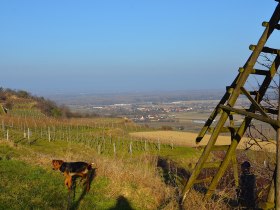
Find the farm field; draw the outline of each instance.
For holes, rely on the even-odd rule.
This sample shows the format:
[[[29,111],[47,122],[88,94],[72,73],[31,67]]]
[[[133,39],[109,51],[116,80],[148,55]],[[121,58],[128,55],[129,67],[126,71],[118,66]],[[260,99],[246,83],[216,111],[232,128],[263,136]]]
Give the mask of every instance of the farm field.
[[[137,124],[142,125],[146,125],[152,128],[159,129],[161,129],[165,127],[169,127],[173,130],[177,130],[189,132],[199,132],[203,125],[210,115],[212,110],[210,111],[193,111],[174,113],[169,113],[168,116],[174,120],[171,122],[157,121],[141,122]],[[235,116],[235,122],[236,124],[240,124],[242,118],[239,116]],[[206,101],[204,102],[200,102],[203,103],[209,103]]]
[[[210,136],[209,134],[206,134],[202,141],[198,144],[196,144],[195,140],[197,136],[197,133],[188,132],[172,131],[147,131],[145,132],[136,132],[130,133],[131,136],[139,138],[145,138],[153,140],[154,142],[159,141],[163,142],[162,143],[178,145],[182,146],[191,147],[196,148],[194,147],[204,146],[208,143]],[[276,150],[276,145],[272,143],[262,142],[259,143],[263,150],[267,151],[268,152],[275,152]],[[230,136],[219,136],[216,143],[218,145],[229,145],[231,141],[231,140]],[[238,146],[238,149],[245,149],[247,143],[250,139],[244,136]],[[250,148],[253,150],[259,151],[262,149],[258,146],[254,146]]]

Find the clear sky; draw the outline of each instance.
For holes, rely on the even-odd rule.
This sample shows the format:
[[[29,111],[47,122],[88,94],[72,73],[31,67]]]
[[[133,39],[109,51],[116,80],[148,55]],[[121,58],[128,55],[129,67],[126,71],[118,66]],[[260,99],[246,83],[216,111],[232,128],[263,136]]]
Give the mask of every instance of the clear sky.
[[[243,66],[250,53],[248,46],[257,42],[264,29],[260,24],[264,21],[269,20],[277,4],[275,0],[236,0],[232,1],[222,0],[203,1],[177,0],[47,0],[0,0],[0,86],[15,89],[23,89],[38,94],[42,93],[115,92],[140,91],[158,91],[198,89],[223,89],[232,82],[237,73],[238,67]],[[269,46],[280,49],[280,35],[273,36]]]

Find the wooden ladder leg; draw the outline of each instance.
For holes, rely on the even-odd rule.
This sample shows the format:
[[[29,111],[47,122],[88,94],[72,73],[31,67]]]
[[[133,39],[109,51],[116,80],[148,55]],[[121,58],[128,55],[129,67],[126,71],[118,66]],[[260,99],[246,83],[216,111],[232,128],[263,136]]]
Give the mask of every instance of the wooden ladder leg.
[[[238,169],[238,165],[236,157],[236,153],[235,151],[232,157],[233,170],[235,183],[235,187],[238,188],[239,186],[239,176]]]

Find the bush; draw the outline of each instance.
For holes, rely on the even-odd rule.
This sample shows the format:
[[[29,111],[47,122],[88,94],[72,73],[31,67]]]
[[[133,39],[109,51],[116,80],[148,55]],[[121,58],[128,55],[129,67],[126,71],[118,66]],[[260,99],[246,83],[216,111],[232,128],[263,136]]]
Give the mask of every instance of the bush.
[[[172,130],[174,129],[170,126],[165,125],[160,128],[163,130]]]
[[[13,104],[12,101],[7,101],[4,106],[6,108],[11,110],[13,108]]]
[[[31,94],[26,91],[22,90],[20,90],[16,92],[16,95],[21,98],[30,98],[31,96]]]

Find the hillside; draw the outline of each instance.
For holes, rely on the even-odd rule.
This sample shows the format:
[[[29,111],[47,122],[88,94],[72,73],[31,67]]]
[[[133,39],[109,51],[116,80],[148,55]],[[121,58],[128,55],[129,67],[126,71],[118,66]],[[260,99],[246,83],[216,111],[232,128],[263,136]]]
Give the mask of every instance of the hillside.
[[[219,190],[220,197],[216,200],[210,201],[201,201],[203,195],[198,191],[192,191],[183,206],[180,205],[182,189],[202,151],[196,148],[192,148],[195,134],[191,133],[171,132],[163,132],[144,126],[137,125],[132,121],[125,118],[79,117],[71,118],[53,113],[62,113],[62,109],[50,101],[43,98],[33,96],[24,91],[1,90],[1,104],[8,109],[7,114],[1,113],[0,118],[1,125],[0,130],[0,209],[96,209],[100,210],[142,209],[152,210],[157,209],[230,209],[229,203],[224,202],[225,198],[235,197],[235,191],[232,172],[228,171]],[[71,192],[67,191],[62,173],[52,170],[51,160],[60,159],[68,162],[83,161],[95,164],[92,176],[91,189],[87,194],[83,185],[78,179]],[[239,161],[250,158],[256,166],[269,154],[247,152],[246,158],[243,153],[239,156]],[[258,186],[262,189],[270,180],[271,172],[266,172],[266,176],[262,176],[262,181]],[[211,158],[220,160],[224,154],[218,153]],[[205,172],[204,176],[209,176],[215,172],[211,169]],[[48,107],[49,112],[44,112],[43,107]]]
[[[179,209],[180,191],[189,173],[185,168],[198,157],[200,152],[193,149],[164,143],[159,141],[155,143],[146,139],[133,138],[129,134],[130,132],[149,131],[149,128],[136,125],[130,120],[119,118],[66,118],[61,115],[53,114],[56,109],[58,114],[62,110],[52,102],[43,98],[33,96],[25,91],[15,91],[7,89],[1,89],[1,104],[8,109],[7,114],[0,114],[1,127],[0,132],[0,172],[1,176],[0,183],[0,209],[98,209]],[[86,193],[82,184],[78,180],[75,187],[69,194],[64,184],[64,178],[60,172],[52,170],[51,159],[60,159],[66,161],[76,161],[95,162],[95,167],[90,192]],[[194,204],[200,208],[206,203],[198,203],[201,198],[200,194],[195,194],[196,199],[191,203],[187,203],[186,209]],[[46,112],[42,107],[47,107],[50,112]]]
[[[57,105],[54,101],[40,97],[35,96],[28,92],[23,90],[13,90],[8,88],[4,88],[0,87],[0,103],[1,107],[0,114],[8,113],[14,115],[27,115],[30,113],[37,115],[42,115],[50,117],[68,117],[66,118],[75,117],[81,117],[82,115],[78,113],[74,113],[69,110],[67,106],[61,105]]]

